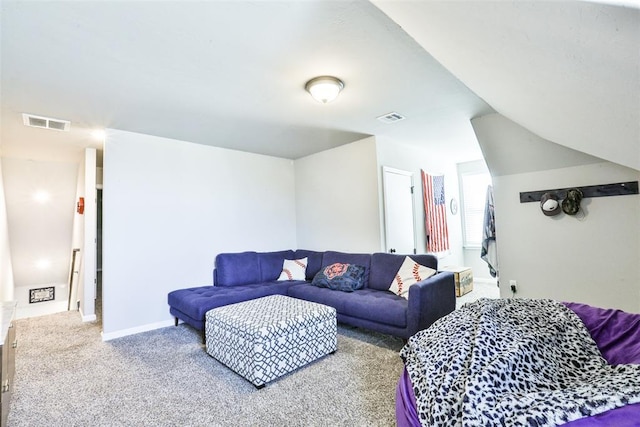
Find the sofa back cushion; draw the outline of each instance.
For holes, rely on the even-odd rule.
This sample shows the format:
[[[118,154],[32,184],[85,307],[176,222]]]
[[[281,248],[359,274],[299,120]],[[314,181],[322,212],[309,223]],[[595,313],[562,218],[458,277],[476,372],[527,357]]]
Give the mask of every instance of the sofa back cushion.
[[[365,268],[363,281],[364,283],[364,287],[368,288],[371,262],[371,254],[363,254],[347,253],[332,251],[327,251],[323,254],[321,269],[335,263],[352,264],[359,265]]]
[[[433,255],[429,254],[411,255],[404,255],[384,253],[376,253],[371,256],[371,264],[369,282],[369,287],[378,290],[388,290],[396,274],[407,256],[408,256],[419,264],[428,267],[437,271],[437,258]]]
[[[277,280],[282,271],[285,258],[286,259],[295,259],[293,250],[285,250],[283,251],[258,253],[258,258],[260,270],[260,282],[268,282]]]
[[[294,252],[294,259],[298,259],[307,258],[308,260],[306,271],[306,280],[312,280],[321,268],[322,264],[323,252],[320,252],[308,250],[299,249]]]
[[[272,281],[276,281],[281,273],[285,259],[296,259],[292,250],[283,250],[285,251],[267,252],[259,252],[223,253],[218,255],[215,260],[214,283],[217,286],[230,286],[260,283]]]
[[[251,284],[260,282],[260,266],[258,254],[255,252],[244,252],[240,253],[222,253],[217,255],[215,259],[214,282],[214,286],[231,286]]]

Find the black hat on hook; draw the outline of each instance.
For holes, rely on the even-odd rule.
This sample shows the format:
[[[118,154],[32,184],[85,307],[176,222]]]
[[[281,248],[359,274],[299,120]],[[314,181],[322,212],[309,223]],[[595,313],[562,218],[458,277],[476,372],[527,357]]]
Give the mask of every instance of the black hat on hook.
[[[573,188],[568,190],[565,198],[561,204],[563,212],[569,215],[576,215],[580,209],[580,203],[583,197],[583,193],[578,188]]]

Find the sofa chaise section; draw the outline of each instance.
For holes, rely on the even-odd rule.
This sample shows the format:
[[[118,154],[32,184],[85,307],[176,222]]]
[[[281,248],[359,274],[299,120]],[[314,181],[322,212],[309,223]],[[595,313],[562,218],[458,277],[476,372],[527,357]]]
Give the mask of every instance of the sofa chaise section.
[[[204,331],[205,315],[207,311],[219,307],[272,295],[287,295],[287,290],[296,281],[276,281],[281,271],[283,259],[294,259],[295,253],[289,250],[285,251],[264,253],[248,252],[225,254],[219,254],[216,258],[213,273],[213,286],[202,286],[176,290],[168,293],[168,303],[170,307],[170,312],[177,320],[179,319],[200,331]]]
[[[239,286],[205,286],[182,289],[170,292],[168,296],[168,302],[170,306],[170,313],[177,319],[181,320],[200,331],[204,330],[204,321],[206,312],[215,308],[272,295],[286,295],[291,283],[260,283],[246,284]]]

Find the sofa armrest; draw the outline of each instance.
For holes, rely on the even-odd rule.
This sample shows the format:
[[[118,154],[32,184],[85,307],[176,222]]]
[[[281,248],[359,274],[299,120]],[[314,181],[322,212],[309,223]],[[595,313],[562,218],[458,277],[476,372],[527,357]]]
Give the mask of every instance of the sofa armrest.
[[[412,335],[421,330],[429,327],[433,322],[455,310],[456,302],[454,273],[450,272],[440,272],[425,280],[417,283],[409,288],[409,293],[407,317],[407,329],[410,335]]]

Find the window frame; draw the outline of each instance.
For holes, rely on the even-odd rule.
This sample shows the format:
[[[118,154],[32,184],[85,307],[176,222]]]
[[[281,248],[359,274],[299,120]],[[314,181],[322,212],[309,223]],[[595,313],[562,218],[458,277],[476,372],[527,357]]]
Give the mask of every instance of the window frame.
[[[488,185],[492,185],[492,178],[484,160],[477,160],[458,164],[458,179],[460,199],[459,210],[461,216],[462,236],[463,249],[480,249],[482,244],[482,238],[479,242],[474,241],[470,241],[467,230],[468,226],[468,219],[467,215],[470,208],[471,200],[467,200],[465,196],[465,189],[464,184],[465,178],[474,175],[485,175],[488,179]],[[474,208],[476,218],[479,212],[481,217],[480,222],[484,221],[484,212],[486,200],[486,186],[481,197],[482,203],[480,209]]]

